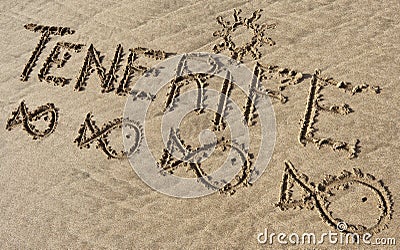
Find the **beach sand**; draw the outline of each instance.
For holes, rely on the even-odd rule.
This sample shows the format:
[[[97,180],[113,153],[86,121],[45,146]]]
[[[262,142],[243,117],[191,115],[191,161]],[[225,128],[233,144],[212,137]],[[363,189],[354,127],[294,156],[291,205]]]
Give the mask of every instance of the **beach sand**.
[[[327,248],[342,249],[357,247],[326,242],[320,245],[282,245],[274,237],[274,244],[260,244],[256,238],[261,232],[290,234],[339,232],[318,208],[310,209],[305,192],[294,181],[292,200],[299,200],[295,209],[280,210],[288,200],[287,192],[281,193],[282,183],[290,187],[285,178],[285,167],[291,162],[298,172],[307,175],[310,180],[298,179],[310,187],[319,185],[327,175],[338,176],[344,171],[352,172],[355,167],[365,174],[353,173],[345,177],[354,184],[343,190],[334,190],[335,196],[329,197],[331,216],[352,225],[364,225],[373,236],[372,241],[378,238],[399,238],[400,218],[397,212],[400,156],[399,128],[400,86],[400,3],[394,0],[382,2],[338,0],[306,1],[142,1],[30,1],[26,3],[3,0],[1,4],[0,111],[0,160],[0,245],[2,249],[159,249],[260,249],[264,248],[283,249]],[[276,24],[276,28],[265,31],[276,44],[272,46],[265,45],[258,48],[262,56],[256,60],[248,53],[242,60],[252,70],[256,62],[264,66],[273,65],[303,73],[299,82],[280,82],[284,71],[272,73],[277,79],[263,82],[264,90],[269,88],[276,121],[276,141],[271,160],[260,178],[251,186],[239,186],[232,195],[216,193],[203,197],[190,199],[174,198],[155,191],[140,179],[126,159],[108,159],[104,151],[96,148],[96,139],[89,148],[80,148],[75,141],[89,112],[99,128],[108,122],[121,117],[128,97],[117,95],[114,90],[104,94],[97,73],[92,72],[83,91],[75,90],[90,44],[104,57],[103,62],[107,72],[119,43],[124,51],[118,81],[122,78],[129,48],[141,47],[178,54],[194,52],[213,52],[213,46],[223,39],[212,34],[223,27],[216,21],[218,16],[232,23],[234,10],[242,9],[241,16],[249,18],[257,9],[264,9],[256,23]],[[63,67],[52,66],[48,74],[72,79],[64,86],[57,86],[39,77],[41,69],[55,46],[62,42],[82,44],[79,52],[62,48],[71,54]],[[30,114],[39,107],[52,112],[54,119],[38,124],[38,128],[49,129],[44,137],[24,128],[22,123],[6,128],[12,113],[20,107],[21,115],[26,105]],[[69,28],[75,32],[64,30],[52,36],[24,81],[20,77],[43,33],[23,28],[26,23]],[[243,26],[231,35],[238,45],[248,40],[249,31]],[[123,149],[120,130],[116,129],[110,142],[117,151]],[[313,95],[312,77],[317,68],[321,71],[315,80],[323,99],[315,103],[318,93]],[[154,151],[161,152],[164,147],[155,134],[148,133]],[[189,141],[198,139],[190,137],[191,126],[204,126],[195,119],[181,133]],[[338,178],[328,178],[333,186],[346,187]],[[145,62],[149,67],[163,60],[149,58]],[[364,244],[365,249],[392,248],[396,246],[368,246]],[[310,136],[305,136],[312,126],[317,130]],[[220,54],[230,56],[229,50],[222,50]],[[336,86],[342,80],[346,86]],[[134,75],[131,85],[139,78]],[[318,118],[312,118],[317,109]]]

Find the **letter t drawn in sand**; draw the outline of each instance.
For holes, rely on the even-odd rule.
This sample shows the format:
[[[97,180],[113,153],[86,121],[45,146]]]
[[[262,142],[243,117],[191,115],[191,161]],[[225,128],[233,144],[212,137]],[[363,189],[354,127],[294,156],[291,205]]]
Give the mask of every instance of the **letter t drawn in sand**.
[[[37,61],[41,53],[51,38],[51,35],[58,35],[63,36],[67,34],[73,34],[75,31],[67,27],[44,26],[42,25],[34,24],[30,23],[32,24],[28,24],[24,25],[25,29],[35,32],[39,32],[43,34],[42,35],[35,49],[34,49],[30,58],[26,64],[21,75],[21,81],[27,81],[31,72]]]

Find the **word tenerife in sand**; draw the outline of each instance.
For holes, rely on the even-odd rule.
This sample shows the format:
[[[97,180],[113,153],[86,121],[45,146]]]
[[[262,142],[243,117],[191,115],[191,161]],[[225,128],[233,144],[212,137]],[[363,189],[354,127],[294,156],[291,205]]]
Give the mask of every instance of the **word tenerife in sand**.
[[[138,47],[129,50],[129,52],[122,78],[117,86],[113,85],[117,82],[118,77],[117,73],[120,67],[124,55],[123,48],[119,43],[116,48],[114,56],[107,73],[105,66],[104,68],[102,64],[103,57],[97,49],[91,43],[87,50],[82,67],[75,83],[74,89],[78,91],[84,90],[88,79],[92,72],[96,71],[100,79],[102,92],[111,92],[115,90],[116,94],[123,95],[129,93],[130,89],[129,85],[132,77],[150,73],[149,68],[137,62],[141,57],[158,60],[164,59],[173,54],[162,51]],[[71,53],[78,53],[82,51],[84,44],[77,44],[66,42],[58,42],[53,48],[40,69],[38,75],[39,80],[54,84],[56,86],[64,86],[69,84],[71,79],[50,74],[50,69],[54,66],[61,69],[66,64],[71,57]],[[46,46],[53,36],[61,36],[74,34],[75,31],[65,27],[46,26],[35,24],[27,24],[23,27],[30,31],[42,33],[40,39],[36,47],[33,51],[31,56],[23,69],[21,76],[21,81],[27,81],[41,54]]]

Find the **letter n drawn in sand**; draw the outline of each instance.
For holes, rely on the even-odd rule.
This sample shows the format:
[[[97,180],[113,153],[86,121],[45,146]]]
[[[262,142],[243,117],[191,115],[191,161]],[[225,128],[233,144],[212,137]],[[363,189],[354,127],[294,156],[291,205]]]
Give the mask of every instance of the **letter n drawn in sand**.
[[[96,71],[100,79],[102,92],[113,92],[116,88],[116,94],[121,95],[126,95],[130,90],[130,83],[131,79],[136,73],[140,76],[146,73],[158,73],[156,72],[148,72],[149,68],[143,65],[138,64],[137,61],[140,57],[144,57],[157,60],[165,59],[168,56],[173,54],[171,53],[166,53],[163,51],[150,49],[139,47],[130,50],[123,75],[118,87],[114,86],[118,79],[117,71],[118,73],[123,57],[123,48],[121,44],[117,45],[113,59],[107,73],[102,63],[103,58],[98,50],[96,50],[92,43],[89,47],[80,72],[75,85],[75,90],[81,91],[85,89],[89,77],[94,70]]]
[[[103,67],[102,62],[103,57],[100,56],[100,52],[96,50],[92,43],[88,48],[86,56],[75,86],[75,90],[79,91],[84,90],[87,83],[88,78],[93,70],[96,70],[101,82],[102,92],[109,92],[114,90],[113,82],[116,80],[116,73],[119,67],[119,65],[122,59],[122,46],[119,44],[116,49],[115,53],[114,58],[109,69],[108,73],[106,73],[106,69]],[[95,65],[94,69],[92,69],[92,65]]]
[[[225,129],[226,124],[223,120],[223,118],[227,109],[227,106],[228,102],[233,86],[231,73],[228,70],[223,81],[222,87],[218,104],[217,108],[217,112],[215,112],[215,116],[213,121],[214,125],[214,129],[219,132],[221,129]]]

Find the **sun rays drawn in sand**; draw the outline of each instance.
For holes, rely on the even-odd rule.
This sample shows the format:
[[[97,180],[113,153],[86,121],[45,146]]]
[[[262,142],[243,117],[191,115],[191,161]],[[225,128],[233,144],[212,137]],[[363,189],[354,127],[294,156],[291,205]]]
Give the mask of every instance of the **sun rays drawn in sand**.
[[[340,175],[336,176],[329,175],[321,182],[317,184],[309,180],[307,176],[298,172],[290,161],[285,161],[285,169],[281,183],[281,191],[279,201],[275,206],[279,207],[283,211],[290,209],[301,209],[305,208],[311,210],[317,210],[322,220],[336,230],[339,229],[343,233],[357,233],[360,235],[366,233],[375,234],[387,228],[392,218],[392,214],[393,200],[388,188],[384,185],[382,181],[378,180],[373,176],[369,174],[364,174],[360,169],[354,168],[353,172],[343,171]],[[332,202],[328,200],[340,190],[344,191],[348,190],[350,186],[359,186],[367,188],[378,200],[377,208],[379,211],[379,216],[376,220],[375,224],[371,226],[359,225],[354,225],[346,221],[347,228],[343,229],[339,228],[339,224],[344,222],[341,218],[335,217],[334,213],[329,209]],[[302,197],[299,199],[292,199],[294,185],[297,185],[302,191]],[[364,197],[361,202],[365,202],[368,198]]]
[[[239,63],[243,58],[243,57],[250,54],[254,60],[261,58],[261,53],[258,48],[267,44],[271,46],[276,44],[273,40],[267,36],[266,31],[270,29],[274,29],[276,26],[276,24],[259,24],[255,23],[260,19],[262,10],[260,9],[254,12],[251,17],[245,18],[240,16],[241,10],[234,9],[233,17],[233,21],[226,21],[222,16],[218,16],[217,19],[218,24],[222,26],[221,30],[219,30],[213,33],[213,36],[217,37],[221,37],[223,41],[213,46],[213,53],[219,53],[227,49],[231,54],[232,59],[237,60]],[[253,34],[251,40],[242,45],[235,44],[233,40],[233,35],[239,27],[243,27]]]
[[[16,111],[12,112],[12,116],[8,119],[6,127],[7,130],[11,130],[18,126],[22,125],[24,130],[30,135],[32,136],[34,140],[45,137],[53,133],[56,128],[58,121],[58,110],[53,103],[48,103],[45,105],[40,106],[30,113],[24,101],[22,101]],[[33,123],[40,121],[48,124],[46,129],[38,129]]]

